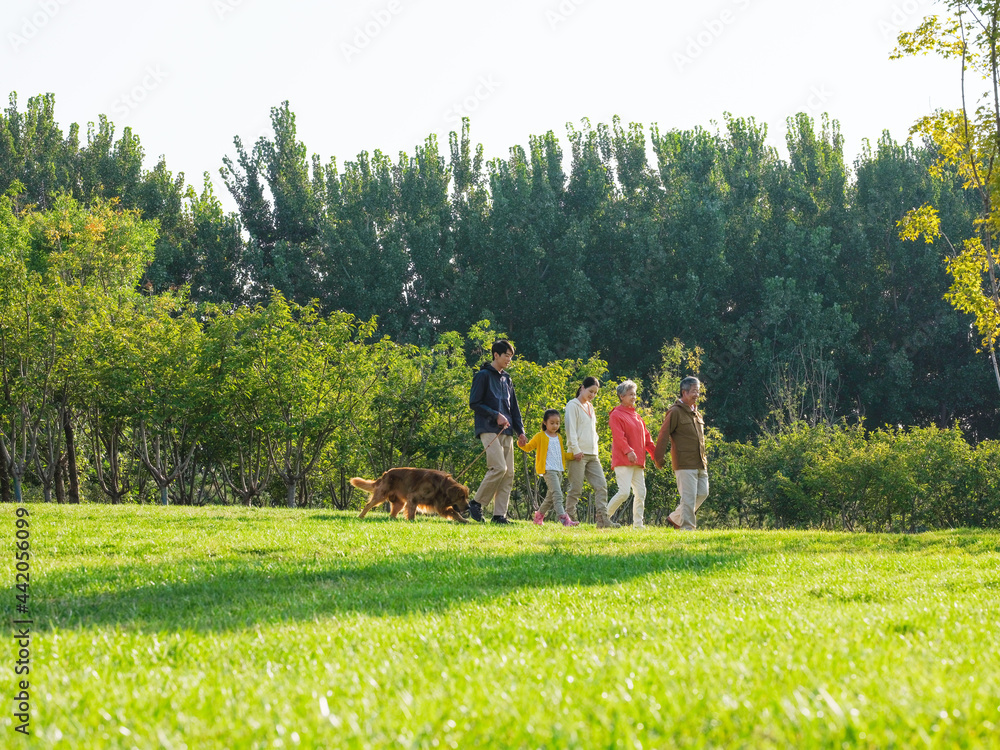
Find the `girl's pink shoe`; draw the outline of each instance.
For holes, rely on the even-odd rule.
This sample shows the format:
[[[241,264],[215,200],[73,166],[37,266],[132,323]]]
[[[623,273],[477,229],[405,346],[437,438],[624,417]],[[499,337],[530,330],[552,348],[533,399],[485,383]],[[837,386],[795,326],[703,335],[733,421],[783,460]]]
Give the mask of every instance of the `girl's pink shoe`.
[[[579,526],[579,521],[573,521],[568,514],[564,514],[557,519],[566,527]]]
[[[544,516],[540,511],[536,511],[533,516],[533,523],[537,525],[542,525],[544,521]]]

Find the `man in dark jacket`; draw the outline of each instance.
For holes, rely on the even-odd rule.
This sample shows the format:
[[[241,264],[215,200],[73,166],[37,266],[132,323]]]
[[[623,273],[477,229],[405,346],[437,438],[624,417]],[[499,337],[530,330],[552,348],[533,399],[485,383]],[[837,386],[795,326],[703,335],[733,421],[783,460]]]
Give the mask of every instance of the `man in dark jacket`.
[[[667,443],[670,444],[671,461],[680,498],[680,504],[666,519],[673,528],[693,531],[696,527],[696,512],[709,494],[709,483],[704,434],[704,420],[697,407],[700,391],[700,382],[696,377],[688,376],[680,382],[680,396],[667,412],[660,430],[656,444],[653,459],[658,468],[662,467]]]
[[[475,521],[483,522],[482,508],[490,502],[494,502],[492,523],[509,524],[506,515],[514,477],[514,461],[513,442],[515,434],[519,445],[524,446],[527,442],[511,376],[505,372],[514,354],[513,346],[507,340],[497,340],[491,348],[493,362],[484,364],[473,377],[469,403],[475,414],[475,433],[482,441],[487,456],[487,472],[470,504],[470,514]]]

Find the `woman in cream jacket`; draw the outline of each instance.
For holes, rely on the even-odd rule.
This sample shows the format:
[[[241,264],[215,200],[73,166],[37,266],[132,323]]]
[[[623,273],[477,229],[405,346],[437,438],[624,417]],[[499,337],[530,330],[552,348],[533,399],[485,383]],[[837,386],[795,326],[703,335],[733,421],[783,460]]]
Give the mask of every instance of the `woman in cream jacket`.
[[[596,377],[586,377],[578,390],[576,397],[567,403],[564,414],[567,451],[580,459],[569,463],[569,484],[566,500],[566,511],[572,520],[577,520],[577,505],[583,491],[584,480],[588,481],[594,490],[596,522],[597,528],[610,528],[618,526],[610,521],[607,511],[607,484],[598,455],[598,440],[596,416],[593,401],[601,387]]]

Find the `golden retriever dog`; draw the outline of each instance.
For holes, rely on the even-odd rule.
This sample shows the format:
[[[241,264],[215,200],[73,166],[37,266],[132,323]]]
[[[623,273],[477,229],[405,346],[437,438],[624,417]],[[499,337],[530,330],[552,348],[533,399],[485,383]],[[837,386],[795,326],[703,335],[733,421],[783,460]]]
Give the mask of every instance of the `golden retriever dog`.
[[[469,507],[467,487],[458,483],[450,474],[438,470],[407,467],[388,469],[377,479],[373,481],[356,477],[349,479],[352,485],[373,495],[358,517],[364,518],[368,511],[387,501],[391,506],[391,517],[395,518],[405,506],[407,519],[412,521],[418,509],[426,513],[436,513],[441,516],[462,523],[468,523],[462,515]]]

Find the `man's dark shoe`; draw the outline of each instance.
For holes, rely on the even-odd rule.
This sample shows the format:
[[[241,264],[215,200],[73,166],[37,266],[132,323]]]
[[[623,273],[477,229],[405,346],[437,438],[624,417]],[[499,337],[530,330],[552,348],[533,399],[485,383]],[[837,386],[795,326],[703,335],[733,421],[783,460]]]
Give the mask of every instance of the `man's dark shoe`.
[[[675,529],[680,529],[681,527],[680,525],[676,523],[668,516],[666,519],[668,524]]]
[[[510,522],[505,516],[493,515],[491,522],[494,524],[508,525]]]
[[[484,522],[481,505],[474,500],[469,502],[469,514],[472,519],[480,523]]]

